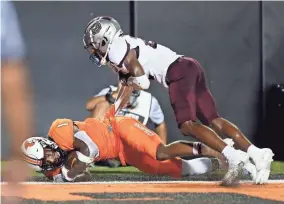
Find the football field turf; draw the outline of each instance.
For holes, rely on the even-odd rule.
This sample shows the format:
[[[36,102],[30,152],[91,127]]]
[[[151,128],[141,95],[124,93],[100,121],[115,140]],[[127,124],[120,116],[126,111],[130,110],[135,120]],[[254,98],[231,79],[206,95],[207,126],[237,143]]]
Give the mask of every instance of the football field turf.
[[[89,169],[92,175],[92,182],[72,183],[50,183],[43,177],[38,174],[34,174],[28,182],[24,184],[25,188],[25,193],[22,197],[24,203],[118,203],[195,203],[200,204],[211,203],[215,204],[228,203],[250,203],[254,204],[267,203],[284,203],[284,162],[274,162],[272,168],[272,172],[269,183],[265,185],[255,185],[245,176],[242,177],[242,181],[239,186],[231,187],[223,187],[219,186],[220,180],[223,176],[222,172],[208,174],[200,176],[191,176],[180,179],[173,179],[166,176],[158,176],[145,174],[132,167],[109,168],[97,166]]]

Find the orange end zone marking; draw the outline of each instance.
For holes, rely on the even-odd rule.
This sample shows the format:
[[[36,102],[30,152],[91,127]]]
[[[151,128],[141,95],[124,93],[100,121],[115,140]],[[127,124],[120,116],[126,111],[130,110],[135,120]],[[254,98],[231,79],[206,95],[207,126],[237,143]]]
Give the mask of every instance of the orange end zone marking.
[[[37,199],[47,201],[59,201],[82,200],[93,200],[95,199],[86,196],[74,195],[70,193],[134,193],[138,192],[145,193],[176,193],[180,192],[199,193],[234,193],[257,197],[265,199],[284,201],[284,183],[276,184],[257,185],[249,184],[244,183],[237,187],[222,187],[217,183],[202,184],[194,183],[154,183],[116,184],[95,184],[88,185],[84,184],[76,185],[76,183],[69,185],[60,184],[54,185],[52,183],[43,185],[40,184],[24,185],[24,192],[21,197],[28,199]],[[2,192],[2,196],[8,196],[8,193]]]

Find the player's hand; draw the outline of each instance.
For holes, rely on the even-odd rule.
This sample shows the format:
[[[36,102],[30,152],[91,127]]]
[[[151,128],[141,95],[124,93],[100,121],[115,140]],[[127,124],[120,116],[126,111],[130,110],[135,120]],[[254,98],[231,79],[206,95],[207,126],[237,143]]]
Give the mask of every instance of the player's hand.
[[[123,72],[118,72],[119,76],[119,80],[123,86],[127,86],[129,84],[127,83],[129,78],[130,77],[132,76],[128,73],[126,74],[121,73]]]
[[[144,89],[140,89],[142,88],[135,83],[134,82],[134,77],[132,77],[130,76],[127,81],[127,86],[131,86],[136,90],[142,90]]]
[[[128,86],[127,81],[124,79],[120,79],[120,84],[121,82],[122,86]]]

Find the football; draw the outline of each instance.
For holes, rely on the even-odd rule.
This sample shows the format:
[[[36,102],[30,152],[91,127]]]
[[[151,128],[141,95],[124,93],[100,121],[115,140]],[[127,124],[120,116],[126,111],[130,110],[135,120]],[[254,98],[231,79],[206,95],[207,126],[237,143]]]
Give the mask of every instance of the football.
[[[65,167],[69,170],[75,165],[78,159],[76,151],[72,151],[68,153],[67,158],[64,164]]]
[[[68,153],[67,158],[64,164],[65,168],[67,168],[69,171],[78,161],[78,157],[76,151],[73,151]],[[91,181],[92,179],[91,175],[90,174],[87,169],[82,173],[83,174],[78,175],[74,181],[75,182],[80,182]]]

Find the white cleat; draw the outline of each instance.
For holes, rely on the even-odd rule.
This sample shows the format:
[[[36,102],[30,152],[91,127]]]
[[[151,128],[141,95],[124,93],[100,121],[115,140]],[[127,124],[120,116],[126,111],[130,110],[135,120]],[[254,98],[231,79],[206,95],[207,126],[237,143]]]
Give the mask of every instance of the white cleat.
[[[257,172],[255,180],[254,180],[256,184],[263,184],[267,182],[270,174],[271,162],[272,164],[274,154],[271,149],[265,148],[261,149],[260,149],[259,153],[254,156],[251,157],[255,163]]]
[[[249,162],[245,164],[243,168],[244,168],[244,174],[248,175],[253,179],[251,180],[255,181],[257,177],[257,173],[256,166],[249,161]]]
[[[234,146],[234,141],[233,140],[229,138],[226,138],[222,140],[228,145],[232,147]]]
[[[241,174],[242,169],[244,165],[244,163],[242,162],[236,165],[230,165],[229,163],[229,168],[223,179],[221,183],[222,186],[230,186],[237,185],[239,182],[239,174]]]
[[[237,158],[236,160],[228,160],[229,166],[228,170],[223,179],[221,185],[224,186],[230,186],[235,185],[239,183],[239,175],[241,174],[244,167],[245,166],[249,163],[249,158],[248,154],[244,152],[239,150],[235,150],[237,155],[236,154]]]
[[[255,182],[257,174],[256,166],[249,161],[246,164],[245,162],[243,169],[244,167],[244,174],[246,174],[247,176],[247,174],[251,176],[251,177]],[[223,139],[224,142],[232,147],[234,147],[234,142],[233,140],[229,138],[227,138]],[[243,152],[243,153],[247,154],[244,152]]]

